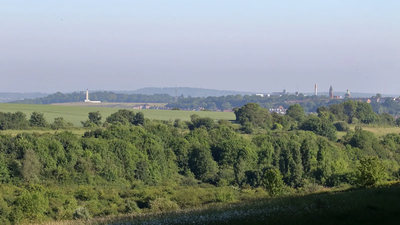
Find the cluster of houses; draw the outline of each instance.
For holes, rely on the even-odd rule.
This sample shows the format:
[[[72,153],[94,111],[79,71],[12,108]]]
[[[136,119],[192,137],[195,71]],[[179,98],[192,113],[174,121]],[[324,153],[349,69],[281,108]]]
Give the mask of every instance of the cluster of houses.
[[[272,113],[273,112],[279,113],[278,114],[282,115],[286,114],[286,110],[288,109],[286,109],[282,106],[277,107],[279,108],[272,108],[268,110]]]

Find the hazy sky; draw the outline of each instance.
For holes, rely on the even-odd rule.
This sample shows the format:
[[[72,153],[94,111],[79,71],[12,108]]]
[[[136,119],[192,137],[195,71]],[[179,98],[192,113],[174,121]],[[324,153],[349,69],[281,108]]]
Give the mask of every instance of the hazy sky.
[[[94,90],[133,90],[143,87],[172,87],[177,86],[211,88],[226,90],[266,92],[281,91],[284,87],[290,92],[313,92],[314,84],[318,83],[319,91],[327,92],[331,84],[336,91],[343,91],[400,94],[400,0],[304,0],[280,1],[254,0],[250,1],[220,0],[114,0],[70,0],[66,1],[42,0],[0,0],[0,92],[44,92]]]

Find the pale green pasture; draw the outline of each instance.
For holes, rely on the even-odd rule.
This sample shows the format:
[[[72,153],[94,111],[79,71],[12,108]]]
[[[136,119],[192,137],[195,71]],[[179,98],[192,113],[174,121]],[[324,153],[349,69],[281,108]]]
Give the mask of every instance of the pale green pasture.
[[[52,123],[56,117],[62,117],[66,120],[72,123],[76,126],[81,126],[80,120],[81,121],[87,120],[89,112],[98,111],[102,114],[103,120],[110,115],[118,110],[118,108],[93,107],[73,106],[46,105],[17,104],[3,103],[0,106],[0,112],[13,112],[20,111],[26,114],[29,119],[31,113],[36,111],[37,112],[43,113],[49,123]],[[163,120],[174,120],[177,118],[184,121],[190,120],[190,115],[197,114],[202,117],[209,117],[216,120],[234,120],[235,116],[234,113],[224,112],[200,111],[191,111],[169,110],[152,110],[148,109],[136,110],[135,108],[134,112],[143,112],[146,118],[152,119]]]
[[[391,126],[375,125],[361,125],[362,129],[373,133],[378,137],[380,137],[390,133],[400,133],[400,127]],[[355,125],[350,125],[350,129],[354,131],[355,127]]]
[[[36,129],[28,130],[2,130],[1,129],[0,134],[8,134],[12,136],[16,136],[17,134],[24,133],[28,133],[32,134],[36,133],[41,134],[49,133],[52,134],[59,133],[65,131],[71,132],[77,136],[83,136],[84,134],[87,130],[86,128],[74,128],[76,129],[60,130],[44,130],[46,129],[40,130],[34,130]]]

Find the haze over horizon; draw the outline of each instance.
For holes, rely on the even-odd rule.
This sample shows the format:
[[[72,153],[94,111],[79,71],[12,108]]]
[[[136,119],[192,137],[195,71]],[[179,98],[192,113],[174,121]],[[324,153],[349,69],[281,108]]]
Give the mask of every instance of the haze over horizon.
[[[348,89],[352,92],[400,94],[400,2],[392,0],[382,1],[318,1],[314,0],[296,1],[213,1],[163,1],[159,0],[135,1],[83,1],[73,0],[65,2],[53,1],[33,1],[21,0],[2,2],[0,9],[0,92],[66,92],[84,90],[134,90],[145,87],[195,87],[211,89],[256,92],[262,93],[280,91],[285,88],[290,92],[312,93],[317,82],[319,92],[327,92],[331,84],[336,92]]]

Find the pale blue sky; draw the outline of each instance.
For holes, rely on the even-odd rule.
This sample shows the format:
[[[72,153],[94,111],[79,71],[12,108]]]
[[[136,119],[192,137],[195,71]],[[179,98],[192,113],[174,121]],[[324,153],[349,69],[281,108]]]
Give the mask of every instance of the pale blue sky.
[[[146,0],[140,1],[71,0],[65,1],[0,0],[0,91],[28,92],[37,91],[43,92],[93,90],[132,90],[148,86],[163,87],[184,86],[243,91],[265,92],[280,91],[285,88],[289,91],[312,92],[316,82],[320,91],[328,91],[330,84],[338,91],[343,91],[400,94],[400,1],[335,0],[251,1],[224,1],[220,0],[198,1],[183,0],[159,1]]]

